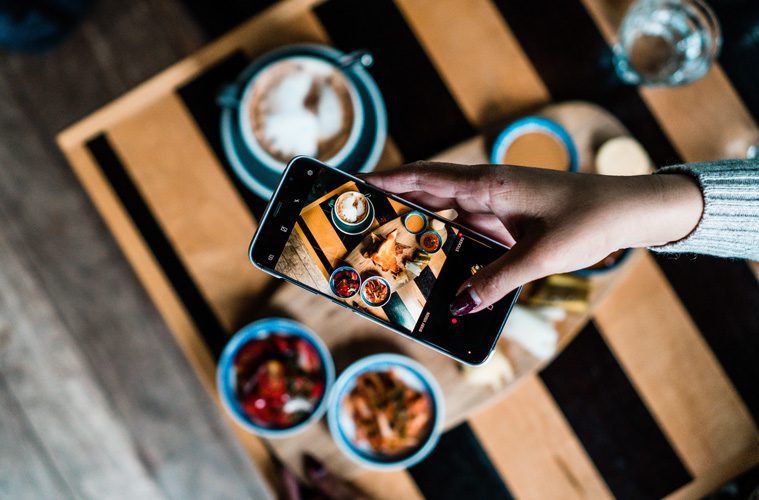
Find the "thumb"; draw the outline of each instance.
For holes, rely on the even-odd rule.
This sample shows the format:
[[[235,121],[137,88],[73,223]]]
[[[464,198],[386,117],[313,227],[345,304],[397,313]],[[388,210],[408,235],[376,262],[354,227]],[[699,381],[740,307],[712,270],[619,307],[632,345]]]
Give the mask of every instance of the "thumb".
[[[450,307],[451,313],[456,316],[461,316],[477,312],[484,309],[493,304],[521,285],[538,278],[542,277],[540,264],[531,250],[533,246],[530,241],[521,240],[502,256],[481,270],[461,285]]]

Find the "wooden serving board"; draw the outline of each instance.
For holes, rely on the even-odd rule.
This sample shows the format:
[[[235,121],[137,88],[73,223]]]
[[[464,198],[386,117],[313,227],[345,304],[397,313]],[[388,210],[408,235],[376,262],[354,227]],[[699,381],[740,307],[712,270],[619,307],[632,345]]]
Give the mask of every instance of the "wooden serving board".
[[[419,244],[417,236],[406,231],[402,221],[403,217],[411,209],[405,209],[399,213],[399,217],[393,219],[374,230],[369,231],[362,241],[351,250],[343,259],[347,264],[357,269],[360,273],[369,275],[374,274],[381,276],[388,280],[393,291],[399,291],[409,280],[409,276],[403,273],[397,274],[385,270],[365,254],[374,243],[371,237],[376,236],[385,239],[392,233],[396,232],[396,243],[403,246],[403,250],[399,253],[398,257],[401,264],[412,258],[415,251],[423,251]],[[444,254],[439,251],[429,255],[431,256],[429,266],[436,276],[445,259]],[[441,248],[449,238],[443,222],[436,220],[432,220],[429,227],[441,234]]]
[[[396,243],[404,246],[403,252],[398,257],[402,265],[405,260],[410,260],[417,250],[421,250],[416,236],[406,231],[402,222],[403,215],[409,212],[409,209],[403,209],[397,218],[393,219],[372,231],[352,250],[344,258],[345,263],[355,268],[363,278],[375,275],[385,278],[391,286],[391,293],[395,293],[414,319],[419,317],[428,297],[422,291],[422,287],[417,286],[417,281],[424,282],[429,277],[425,274],[424,269],[431,271],[432,276],[438,276],[446,257],[443,247],[448,238],[448,234],[443,223],[437,220],[431,221],[429,227],[437,231],[441,236],[441,249],[437,252],[430,255],[430,259],[418,278],[403,271],[399,274],[395,274],[384,269],[366,255],[367,249],[374,244],[373,235],[386,239],[394,230],[397,234]]]

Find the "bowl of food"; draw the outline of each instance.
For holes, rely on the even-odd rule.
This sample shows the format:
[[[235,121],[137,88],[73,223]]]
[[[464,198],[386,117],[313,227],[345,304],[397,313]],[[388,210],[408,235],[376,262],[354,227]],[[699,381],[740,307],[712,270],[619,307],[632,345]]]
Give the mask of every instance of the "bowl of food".
[[[427,457],[437,444],[441,433],[444,419],[444,402],[441,390],[433,376],[420,364],[405,356],[393,354],[378,354],[363,358],[349,366],[339,377],[330,397],[328,416],[329,428],[334,440],[345,455],[358,464],[371,469],[394,470],[410,467]]]
[[[421,233],[426,229],[428,222],[426,215],[419,211],[414,210],[409,212],[403,217],[402,221],[405,228],[409,233],[413,234],[417,234]]]
[[[385,278],[378,276],[372,276],[364,280],[360,288],[360,294],[362,299],[365,304],[371,307],[381,307],[385,305],[389,302],[391,294],[391,290],[389,282]]]
[[[442,243],[442,238],[440,234],[434,230],[428,230],[423,232],[419,238],[419,244],[422,249],[427,253],[434,253],[441,249]]]
[[[333,294],[340,298],[351,298],[358,292],[361,285],[361,281],[359,273],[352,267],[348,266],[343,266],[334,270],[331,275],[329,282],[330,288]]]
[[[217,389],[224,408],[242,427],[255,434],[268,438],[289,436],[302,430],[320,418],[326,410],[328,395],[335,378],[333,360],[327,348],[318,336],[301,324],[284,318],[268,318],[251,323],[235,334],[223,351],[217,369]]]

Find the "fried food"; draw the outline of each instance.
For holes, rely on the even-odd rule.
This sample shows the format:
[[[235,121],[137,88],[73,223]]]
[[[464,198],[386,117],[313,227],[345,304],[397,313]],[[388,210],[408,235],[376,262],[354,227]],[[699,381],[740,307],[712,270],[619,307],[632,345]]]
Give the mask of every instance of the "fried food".
[[[396,229],[387,235],[384,239],[376,234],[372,234],[372,241],[363,255],[369,258],[384,271],[397,276],[403,269],[404,262],[403,253],[410,247],[397,242],[398,229]]]
[[[356,426],[356,442],[367,443],[375,452],[387,455],[396,455],[421,445],[428,435],[433,415],[432,403],[429,395],[411,388],[396,375],[392,369],[387,371],[362,373],[356,380],[356,385],[343,402],[344,408],[349,412]]]

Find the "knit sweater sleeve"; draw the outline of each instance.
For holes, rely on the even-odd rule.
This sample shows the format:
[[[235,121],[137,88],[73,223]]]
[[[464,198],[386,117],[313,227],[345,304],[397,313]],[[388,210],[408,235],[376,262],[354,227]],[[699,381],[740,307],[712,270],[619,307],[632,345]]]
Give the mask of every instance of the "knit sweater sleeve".
[[[656,174],[665,174],[678,173],[691,175],[698,181],[704,198],[704,210],[701,220],[692,233],[682,240],[652,248],[653,251],[672,253],[697,253],[717,256],[759,260],[759,160],[726,160],[722,161],[671,166],[658,170]]]

